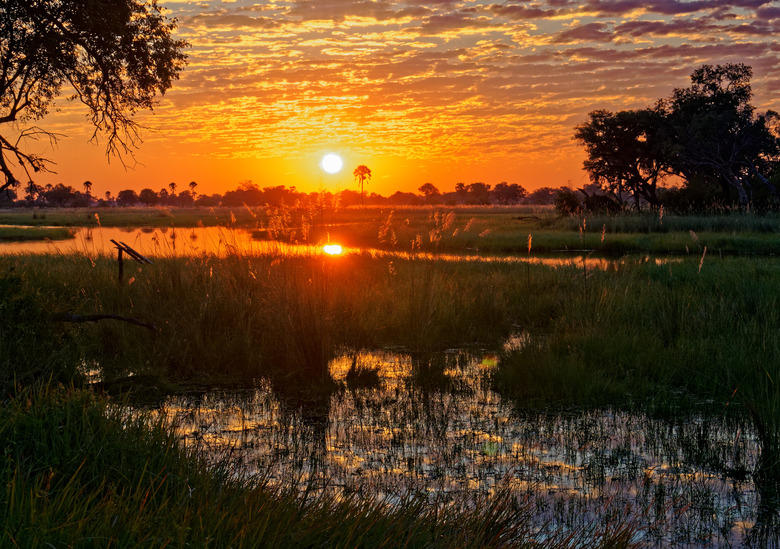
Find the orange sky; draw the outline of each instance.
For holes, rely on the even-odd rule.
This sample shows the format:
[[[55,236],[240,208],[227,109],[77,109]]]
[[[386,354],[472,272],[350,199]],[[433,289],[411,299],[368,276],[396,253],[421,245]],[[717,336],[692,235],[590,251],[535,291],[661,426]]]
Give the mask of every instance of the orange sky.
[[[107,163],[102,146],[87,144],[90,132],[81,109],[62,100],[59,111],[38,125],[67,135],[54,150],[36,145],[57,163],[56,174],[40,176],[39,183],[64,183],[79,188],[85,179],[93,182],[93,195],[123,189],[161,188],[173,181],[182,189],[194,179],[200,193],[224,192],[249,179],[261,186],[288,185],[303,191],[357,189],[350,172],[359,164],[367,164],[374,174],[366,190],[388,196],[397,190],[414,191],[429,181],[445,192],[459,182],[518,183],[530,190],[542,186],[581,185],[588,180],[581,167],[584,154],[572,138],[574,126],[585,120],[587,112],[599,108],[614,110],[647,106],[689,82],[688,75],[702,63],[746,62],[754,67],[754,103],[761,109],[780,108],[780,2],[696,0],[549,0],[536,2],[464,0],[401,1],[381,0],[223,0],[159,1],[179,22],[177,35],[191,43],[189,66],[153,113],[137,117],[146,127],[134,170],[124,170],[118,159]],[[346,169],[333,176],[319,169],[320,157],[329,151],[342,155]]]

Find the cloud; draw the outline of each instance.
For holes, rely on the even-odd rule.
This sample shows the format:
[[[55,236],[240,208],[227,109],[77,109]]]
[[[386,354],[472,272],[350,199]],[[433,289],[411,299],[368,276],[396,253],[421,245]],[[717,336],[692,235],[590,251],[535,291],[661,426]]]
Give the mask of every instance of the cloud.
[[[222,155],[238,154],[250,157],[293,157],[332,141],[394,157],[466,159],[478,151],[485,156],[550,158],[576,148],[571,139],[572,128],[594,109],[640,108],[670,94],[673,88],[687,85],[690,72],[703,63],[746,62],[755,64],[756,103],[777,109],[780,92],[773,84],[780,80],[780,49],[775,38],[780,24],[780,10],[774,2],[702,0],[548,0],[544,1],[452,0],[239,0],[229,4],[206,0],[201,3],[165,2],[180,21],[180,33],[191,43],[190,64],[181,81],[169,93],[151,125],[162,125],[171,138],[211,145]]]
[[[582,25],[578,25],[572,28],[560,32],[552,37],[552,43],[561,44],[579,42],[608,42],[612,41],[614,37],[607,24],[600,22],[595,22]]]

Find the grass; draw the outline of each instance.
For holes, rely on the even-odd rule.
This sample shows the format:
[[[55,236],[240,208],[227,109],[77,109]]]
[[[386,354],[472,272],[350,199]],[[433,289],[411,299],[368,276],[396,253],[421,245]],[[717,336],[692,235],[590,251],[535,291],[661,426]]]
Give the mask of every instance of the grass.
[[[0,241],[13,242],[44,240],[64,240],[73,238],[73,230],[65,228],[53,228],[47,227],[43,228],[37,227],[4,227],[0,226]]]
[[[410,497],[391,508],[379,502],[352,497],[338,498],[331,495],[308,496],[295,485],[271,487],[261,478],[247,479],[235,475],[227,458],[210,465],[191,450],[184,448],[166,424],[148,417],[127,415],[122,409],[86,391],[44,386],[22,391],[0,408],[0,440],[5,450],[0,497],[2,546],[27,547],[78,546],[162,547],[166,546],[245,547],[566,547],[588,540],[599,540],[604,547],[629,547],[633,529],[619,522],[574,535],[534,540],[529,506],[500,496],[486,499],[472,508],[430,505],[425,498]]]
[[[470,345],[496,349],[512,334],[523,333],[526,344],[501,352],[492,382],[498,391],[521,407],[611,404],[648,407],[664,414],[686,405],[710,414],[727,408],[750,418],[762,443],[762,457],[755,475],[765,489],[780,480],[780,310],[775,289],[780,267],[771,257],[727,257],[731,253],[772,253],[774,242],[770,218],[664,219],[656,231],[639,229],[656,222],[649,216],[611,220],[636,233],[601,232],[590,217],[581,233],[559,226],[573,221],[548,218],[516,219],[518,212],[500,210],[476,217],[469,211],[369,210],[357,212],[344,233],[392,248],[406,241],[413,250],[468,250],[474,242],[484,243],[480,250],[517,248],[525,256],[530,233],[534,253],[571,242],[580,248],[687,249],[675,263],[631,262],[611,270],[488,262],[447,262],[411,254],[404,257],[376,256],[366,253],[335,257],[232,254],[226,257],[161,257],[152,265],[128,269],[123,285],[116,282],[116,262],[109,257],[57,256],[0,256],[0,372],[5,393],[50,375],[64,382],[99,364],[104,381],[123,380],[129,375],[162,389],[182,383],[235,383],[268,376],[278,387],[331,387],[327,367],[331,357],[344,351],[388,347],[404,349],[416,357],[415,376],[425,387],[449,387],[444,366],[431,359],[431,352]],[[6,522],[6,535],[24,545],[101,535],[118,543],[240,545],[260,534],[235,501],[241,501],[256,514],[279,508],[266,522],[268,545],[367,545],[380,541],[364,522],[414,537],[408,544],[467,545],[460,530],[446,531],[454,520],[484,533],[478,543],[505,543],[504,517],[523,524],[522,512],[506,503],[480,507],[488,515],[439,515],[418,501],[393,511],[363,500],[298,500],[285,493],[237,481],[219,469],[196,469],[197,457],[180,458],[170,443],[162,443],[159,461],[97,466],[85,470],[101,453],[84,442],[105,427],[99,421],[122,421],[105,402],[73,391],[48,391],[11,396],[2,410],[8,420],[0,430],[9,453],[35,439],[35,449],[8,460],[6,503],[15,523]],[[50,428],[93,408],[101,412],[66,436],[73,450],[46,453]],[[55,312],[84,314],[113,313],[155,324],[158,333],[115,320],[73,325],[49,321]],[[189,508],[180,479],[198,475],[199,489],[227,510],[207,516],[205,499]],[[104,438],[105,447],[121,448],[149,436],[170,437],[168,430],[147,424],[142,429],[124,425],[128,440]],[[106,525],[158,500],[164,504],[114,533]],[[355,366],[352,386],[372,385],[371,370]],[[48,411],[30,432],[16,428],[36,415],[39,404]],[[279,237],[295,238],[294,219],[281,223]],[[206,528],[238,536],[208,541]],[[612,537],[625,546],[631,537],[619,526]],[[72,411],[67,418],[52,415],[55,408]],[[334,218],[331,237],[339,235]],[[45,487],[56,479],[57,490]]]
[[[527,236],[533,235],[533,254],[551,254],[575,250],[584,250],[606,256],[617,256],[629,253],[671,254],[697,254],[706,246],[710,253],[720,255],[780,255],[780,241],[776,237],[780,227],[780,218],[775,214],[756,215],[749,213],[716,214],[697,216],[662,215],[659,211],[612,215],[587,215],[583,217],[557,217],[550,207],[511,206],[378,207],[317,210],[312,208],[270,207],[234,208],[129,208],[55,209],[42,211],[10,210],[0,211],[0,225],[37,225],[71,227],[144,227],[148,228],[216,226],[251,230],[256,238],[305,243],[337,242],[345,246],[404,251],[444,252],[458,254],[527,254]],[[68,231],[8,228],[0,230],[0,234],[27,234],[31,238],[39,231],[37,238],[51,237],[68,238]]]

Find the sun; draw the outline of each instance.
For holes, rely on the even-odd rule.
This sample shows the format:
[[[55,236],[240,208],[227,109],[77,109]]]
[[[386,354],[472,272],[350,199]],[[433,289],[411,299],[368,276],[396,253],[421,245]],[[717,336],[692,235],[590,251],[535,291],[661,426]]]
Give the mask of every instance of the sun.
[[[329,153],[322,157],[320,164],[321,168],[328,173],[334,174],[340,171],[343,166],[343,162],[340,156],[334,153]]]

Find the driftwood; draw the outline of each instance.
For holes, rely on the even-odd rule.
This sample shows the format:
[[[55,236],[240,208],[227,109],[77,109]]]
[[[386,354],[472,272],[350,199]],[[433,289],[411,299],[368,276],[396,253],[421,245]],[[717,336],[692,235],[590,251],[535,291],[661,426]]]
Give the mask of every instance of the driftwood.
[[[124,271],[123,256],[123,252],[127,254],[135,260],[143,264],[152,264],[152,261],[147,258],[136,251],[124,242],[111,239],[110,241],[117,247],[118,253],[118,280],[121,284],[123,280]]]
[[[53,316],[52,320],[56,321],[76,323],[95,322],[108,319],[117,320],[144,327],[148,329],[154,333],[158,333],[158,329],[155,325],[141,321],[137,319],[114,314],[102,314],[82,315],[70,313],[58,313]]]

